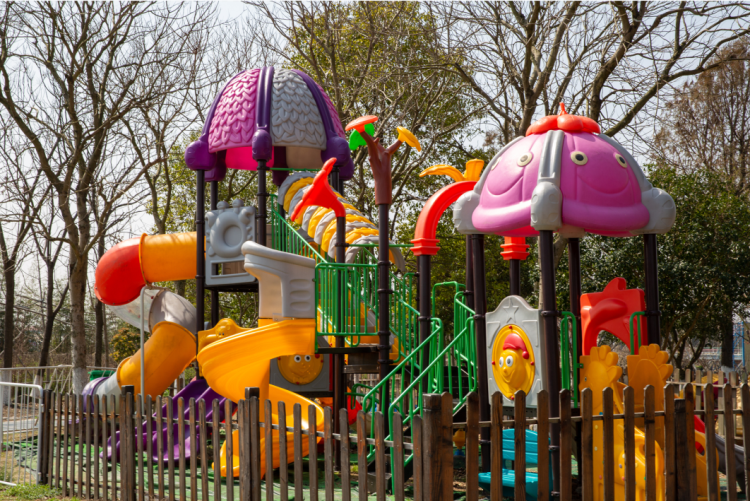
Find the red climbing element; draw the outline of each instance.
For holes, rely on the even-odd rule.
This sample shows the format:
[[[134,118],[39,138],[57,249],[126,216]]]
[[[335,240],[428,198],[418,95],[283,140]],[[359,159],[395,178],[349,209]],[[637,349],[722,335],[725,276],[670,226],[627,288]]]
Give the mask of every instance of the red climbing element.
[[[505,260],[517,259],[520,260],[526,260],[529,254],[527,250],[529,246],[526,242],[526,237],[504,237],[505,243],[500,246],[505,250],[501,254]]]
[[[477,181],[463,181],[450,184],[437,191],[425,204],[419,215],[415,230],[414,239],[411,241],[414,245],[411,250],[414,255],[436,255],[439,249],[437,245],[439,241],[436,237],[436,233],[439,220],[447,208],[452,204],[462,195],[475,187]]]
[[[292,220],[296,220],[299,214],[308,206],[317,206],[332,209],[337,217],[345,217],[346,213],[343,205],[330,186],[328,181],[328,177],[335,163],[335,158],[330,158],[316,175],[311,186],[307,190],[304,194],[300,203],[298,203],[291,217]]]
[[[561,111],[559,115],[551,115],[543,117],[534,123],[527,129],[526,136],[537,134],[542,134],[554,130],[561,130],[567,132],[577,132],[600,133],[601,130],[598,124],[592,119],[588,117],[567,114],[565,110],[564,103],[560,103]]]
[[[604,330],[614,335],[630,347],[630,318],[633,313],[645,310],[645,292],[641,289],[627,289],[627,283],[624,278],[618,277],[610,282],[602,292],[588,293],[581,296],[582,347],[583,355],[589,355],[591,348],[597,346],[597,341],[600,331]],[[639,346],[647,345],[647,331],[645,322],[641,322],[641,340],[634,348],[634,353],[638,354]]]

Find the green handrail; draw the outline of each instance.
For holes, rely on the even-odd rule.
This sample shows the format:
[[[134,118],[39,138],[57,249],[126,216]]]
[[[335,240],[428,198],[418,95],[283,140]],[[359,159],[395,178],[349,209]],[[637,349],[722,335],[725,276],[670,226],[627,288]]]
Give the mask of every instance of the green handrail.
[[[441,287],[454,286],[454,299],[456,295],[459,291],[460,286],[465,288],[465,285],[460,283],[456,281],[448,281],[446,282],[442,282],[434,284],[432,288],[431,299],[431,314],[434,318],[435,314],[435,310],[436,304],[435,297],[437,287]]]
[[[573,395],[574,407],[578,407],[578,374],[579,370],[582,366],[579,360],[576,360],[577,348],[577,319],[571,312],[563,311],[560,332],[561,353],[562,387],[571,391]],[[572,372],[573,388],[570,387],[571,371],[571,352],[573,355]]]
[[[269,195],[271,201],[270,205],[272,208],[270,212],[272,231],[272,243],[273,249],[313,258],[317,263],[327,262],[327,258],[322,255],[298,232],[300,228],[297,228],[291,223],[278,211],[276,201],[276,195]]]
[[[389,272],[390,288],[389,309],[391,332],[398,339],[399,357],[397,364],[388,377],[371,388],[361,383],[352,384],[348,393],[352,397],[361,398],[365,412],[372,412],[381,401],[386,387],[389,387],[391,407],[385,411],[391,427],[394,411],[404,411],[403,425],[408,425],[423,409],[421,385],[426,385],[427,392],[441,392],[445,390],[458,395],[457,408],[464,404],[470,392],[476,390],[477,383],[476,372],[477,347],[475,338],[474,313],[465,303],[464,285],[457,282],[446,282],[435,285],[432,290],[431,303],[432,318],[430,335],[423,341],[419,340],[419,313],[415,308],[415,293],[414,274],[397,275]],[[362,335],[376,335],[377,323],[368,325],[368,313],[378,319],[377,280],[377,260],[371,249],[377,248],[375,244],[362,244],[355,263],[335,263],[312,245],[306,235],[301,234],[297,225],[287,220],[275,202],[276,196],[271,195],[271,216],[273,247],[278,250],[311,257],[316,261],[315,278],[315,299],[317,307],[316,336],[343,335],[348,345],[357,345]],[[444,327],[442,320],[434,317],[436,288],[444,286],[454,286],[454,338],[443,348]],[[411,244],[397,244],[393,247],[410,248]],[[411,456],[405,459],[407,465],[411,460]]]
[[[646,315],[644,311],[639,311],[633,313],[630,318],[630,351],[631,355],[635,355],[635,349],[636,347],[635,342],[636,338],[640,343],[641,338],[642,326],[642,322],[643,321],[639,320],[636,325],[635,319],[638,317],[642,317]],[[636,327],[637,325],[637,336],[634,336]]]

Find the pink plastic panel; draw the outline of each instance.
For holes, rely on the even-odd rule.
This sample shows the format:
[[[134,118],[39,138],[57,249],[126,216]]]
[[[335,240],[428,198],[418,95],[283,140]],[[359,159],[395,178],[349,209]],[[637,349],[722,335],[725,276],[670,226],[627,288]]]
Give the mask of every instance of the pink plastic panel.
[[[629,165],[622,166],[616,157],[618,153],[616,149],[596,135],[589,133],[566,133],[560,159],[560,188],[563,195],[562,208],[562,222],[568,225],[581,227],[589,232],[612,236],[630,236],[629,231],[645,226],[649,220],[649,212],[641,201],[641,192],[636,178]],[[533,236],[539,234],[530,226],[531,198],[538,181],[538,172],[546,134],[534,134],[519,141],[506,151],[489,174],[482,191],[479,204],[472,217],[473,224],[479,231],[507,236]],[[585,161],[574,162],[571,157],[575,153],[584,153]]]
[[[628,164],[624,168],[616,159],[617,150],[608,143],[591,133],[566,133],[561,156],[561,176],[560,187],[563,194],[562,217],[563,223],[584,228],[594,233],[616,234],[643,227],[650,221],[648,211],[641,201],[641,192],[636,178]],[[575,152],[582,152],[588,158],[584,165],[577,165],[570,157]]]
[[[227,167],[231,169],[245,170],[249,170],[253,171],[257,170],[257,162],[252,157],[252,146],[246,146],[244,147],[237,147],[228,149],[226,153],[226,159],[225,159]],[[267,163],[267,167],[274,167],[274,157],[272,154],[272,159]]]
[[[484,232],[501,234],[510,236],[509,231],[525,227],[530,224],[530,206],[531,196],[537,183],[539,163],[545,139],[545,135],[533,135],[520,140],[508,149],[498,161],[488,176],[481,194],[480,203],[473,215],[472,221],[476,228]],[[530,161],[524,165],[519,165],[519,160],[529,153],[533,155]],[[528,236],[515,234],[512,236]]]
[[[257,86],[260,69],[253,69],[245,72],[233,80],[227,87],[221,97],[211,124],[209,132],[209,151],[214,152],[231,148],[250,146],[256,123],[255,109],[257,96]]]

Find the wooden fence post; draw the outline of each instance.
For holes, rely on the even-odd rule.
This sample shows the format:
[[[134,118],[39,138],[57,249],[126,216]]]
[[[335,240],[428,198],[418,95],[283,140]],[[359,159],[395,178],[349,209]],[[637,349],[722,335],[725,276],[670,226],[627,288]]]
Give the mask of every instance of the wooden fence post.
[[[260,450],[260,401],[259,403],[260,390],[258,387],[250,388],[249,395],[249,405],[250,441],[251,480],[251,499],[254,501],[261,501]]]
[[[674,399],[674,420],[676,485],[677,499],[692,501],[697,498],[697,491],[695,479],[695,456],[693,411],[691,407],[694,403],[692,392],[692,385],[685,385],[685,399]]]
[[[119,411],[124,415],[121,420],[120,441],[121,445],[120,450],[121,468],[121,472],[124,476],[121,486],[123,497],[125,501],[134,501],[136,493],[135,471],[134,436],[133,422],[134,402],[134,390],[129,387],[125,394],[125,406]]]
[[[453,398],[450,393],[444,392],[441,396],[442,436],[441,463],[443,486],[443,495],[445,500],[451,501],[453,497],[453,431],[452,427],[453,423]]]
[[[719,501],[720,497],[719,486],[716,472],[718,467],[715,435],[714,414],[715,408],[713,387],[710,371],[709,373],[709,381],[704,388],[704,412],[706,451],[705,455],[706,461],[706,466],[708,497],[708,501]]]
[[[467,402],[467,417],[466,440],[465,454],[466,460],[466,477],[467,501],[478,501],[478,483],[479,465],[478,461],[479,455],[479,398],[477,392],[472,392],[468,395]]]
[[[444,476],[450,473],[452,478],[452,465],[445,465],[444,457],[443,406],[443,397],[438,394],[425,394],[423,398],[424,404],[424,413],[422,426],[424,455],[423,466],[423,499],[433,501],[452,501],[452,489],[447,498]]]

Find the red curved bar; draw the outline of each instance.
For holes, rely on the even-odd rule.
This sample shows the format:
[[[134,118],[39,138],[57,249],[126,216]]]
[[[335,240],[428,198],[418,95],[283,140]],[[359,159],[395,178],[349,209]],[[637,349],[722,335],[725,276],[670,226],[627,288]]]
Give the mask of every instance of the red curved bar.
[[[436,192],[426,203],[421,211],[416,225],[415,236],[412,242],[414,245],[411,250],[414,255],[436,255],[439,248],[437,245],[440,239],[436,239],[436,231],[439,220],[447,208],[452,204],[463,194],[473,189],[477,181],[463,181],[448,185]]]

